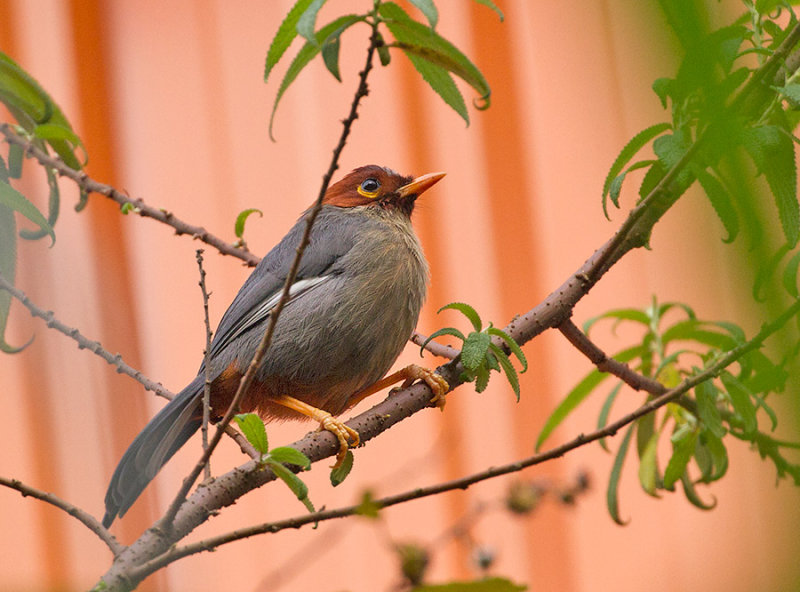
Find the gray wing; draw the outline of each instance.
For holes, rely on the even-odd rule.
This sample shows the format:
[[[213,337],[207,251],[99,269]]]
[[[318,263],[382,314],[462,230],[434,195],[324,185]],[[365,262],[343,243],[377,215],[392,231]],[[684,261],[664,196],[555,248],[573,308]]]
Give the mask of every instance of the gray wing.
[[[261,261],[243,285],[233,302],[222,317],[211,345],[211,358],[217,357],[235,339],[267,319],[271,311],[280,299],[281,292],[306,226],[306,215],[303,215],[287,234]],[[321,211],[313,227],[309,244],[304,252],[299,271],[294,283],[290,288],[290,296],[295,297],[299,294],[320,285],[339,271],[335,263],[352,248],[356,241],[357,223],[338,208],[326,206]]]

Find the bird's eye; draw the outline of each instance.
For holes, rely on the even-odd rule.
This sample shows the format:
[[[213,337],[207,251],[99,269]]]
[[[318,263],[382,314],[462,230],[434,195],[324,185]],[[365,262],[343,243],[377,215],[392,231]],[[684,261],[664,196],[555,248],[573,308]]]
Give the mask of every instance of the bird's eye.
[[[357,189],[358,193],[364,197],[373,198],[377,197],[380,187],[380,183],[377,179],[370,177],[365,180],[361,183]]]

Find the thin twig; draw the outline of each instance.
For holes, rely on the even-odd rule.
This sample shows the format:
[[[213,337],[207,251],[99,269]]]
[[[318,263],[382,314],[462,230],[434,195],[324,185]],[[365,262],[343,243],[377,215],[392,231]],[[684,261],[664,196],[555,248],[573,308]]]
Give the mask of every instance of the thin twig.
[[[48,328],[54,329],[74,340],[78,345],[79,349],[86,349],[97,355],[116,368],[118,373],[127,375],[143,385],[145,389],[169,400],[173,398],[174,394],[160,384],[149,379],[140,371],[127,364],[122,358],[121,354],[112,354],[102,347],[99,341],[93,341],[82,335],[78,329],[67,326],[56,318],[53,311],[45,311],[37,306],[26,294],[9,283],[4,277],[0,274],[0,288],[7,291],[27,308],[31,315],[44,320]]]
[[[203,249],[197,249],[196,254],[196,258],[198,265],[200,278],[198,283],[200,287],[203,301],[204,321],[206,332],[206,343],[204,353],[204,359],[205,377],[203,393],[203,409],[201,429],[202,445],[204,451],[208,450],[208,427],[210,419],[210,399],[211,383],[210,354],[212,333],[209,318],[209,309],[208,305],[209,299],[205,281],[206,273],[203,267]],[[210,458],[205,467],[205,479],[210,479],[211,475]]]
[[[460,353],[460,351],[452,346],[441,344],[435,341],[429,341],[426,345],[425,343],[428,337],[416,331],[414,331],[410,339],[411,342],[419,346],[432,353],[433,355],[451,360],[455,359]]]
[[[666,387],[657,381],[634,371],[628,365],[608,356],[587,337],[570,319],[558,326],[558,329],[576,349],[582,353],[602,372],[606,372],[617,377],[636,390],[643,390],[653,395],[660,396],[667,392]]]
[[[124,548],[109,531],[89,513],[49,492],[45,492],[23,483],[19,480],[0,477],[0,485],[19,491],[25,497],[32,497],[41,500],[58,508],[77,519],[99,537],[108,547],[116,557]]]
[[[24,292],[9,284],[0,273],[0,289],[7,291],[28,309],[31,315],[43,319],[46,323],[47,327],[56,330],[77,342],[79,349],[85,349],[97,355],[116,368],[118,373],[129,376],[144,386],[144,388],[168,400],[172,400],[175,395],[160,384],[149,379],[140,371],[132,367],[123,360],[121,354],[112,354],[103,348],[99,341],[93,341],[83,336],[77,328],[71,328],[58,320],[53,311],[45,311],[36,305]],[[230,427],[226,433],[235,440],[243,452],[252,458],[260,458],[260,454],[252,446],[241,433]]]
[[[259,260],[257,256],[245,250],[234,246],[209,232],[205,228],[187,223],[168,211],[147,205],[141,198],[133,199],[109,185],[98,182],[89,177],[84,171],[74,169],[65,164],[59,157],[50,155],[16,132],[12,126],[6,123],[1,123],[0,130],[7,142],[23,147],[25,154],[36,159],[43,166],[54,170],[59,175],[73,180],[80,188],[88,193],[97,193],[105,196],[122,206],[128,204],[132,207],[133,212],[143,217],[151,218],[174,228],[177,235],[189,235],[213,247],[223,254],[239,258],[251,266],[255,266]]]
[[[374,23],[364,69],[360,73],[359,84],[352,103],[349,115],[343,122],[343,128],[338,144],[334,150],[331,162],[323,180],[317,199],[307,215],[305,231],[297,248],[293,263],[284,283],[280,299],[270,312],[269,321],[261,341],[245,373],[240,382],[236,392],[207,449],[184,482],[164,516],[158,522],[162,528],[170,528],[175,516],[206,462],[221,439],[221,431],[227,426],[238,411],[239,403],[250,387],[261,364],[271,341],[278,318],[290,295],[290,290],[298,273],[302,255],[309,242],[312,227],[321,209],[323,200],[331,179],[338,167],[338,160],[348,138],[352,124],[357,119],[360,100],[368,94],[367,78],[372,66],[375,50],[378,44],[377,23]]]

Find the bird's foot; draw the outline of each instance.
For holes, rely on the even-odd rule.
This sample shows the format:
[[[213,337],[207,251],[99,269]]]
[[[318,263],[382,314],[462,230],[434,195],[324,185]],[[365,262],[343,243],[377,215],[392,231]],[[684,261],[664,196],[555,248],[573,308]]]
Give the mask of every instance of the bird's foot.
[[[342,464],[350,447],[357,447],[360,443],[360,437],[357,431],[344,424],[341,420],[335,418],[325,411],[320,410],[319,416],[314,418],[320,422],[319,431],[328,431],[335,435],[339,442],[340,448],[337,454],[335,464],[331,467],[334,469],[339,468]]]
[[[423,380],[432,391],[434,396],[431,400],[438,408],[443,410],[446,402],[446,394],[449,389],[449,385],[443,377],[431,370],[414,364],[412,364],[401,370],[404,380],[400,387],[396,387],[393,391],[409,387],[415,380]]]

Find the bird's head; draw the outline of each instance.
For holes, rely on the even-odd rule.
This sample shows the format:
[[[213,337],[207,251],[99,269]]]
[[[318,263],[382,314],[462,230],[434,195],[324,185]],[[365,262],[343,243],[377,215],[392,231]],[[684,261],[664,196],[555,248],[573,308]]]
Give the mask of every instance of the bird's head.
[[[367,206],[400,211],[409,217],[413,210],[416,199],[425,191],[444,177],[446,173],[433,173],[414,178],[401,175],[387,168],[375,165],[367,165],[354,170],[337,182],[329,187],[322,204],[346,208],[361,206]]]

